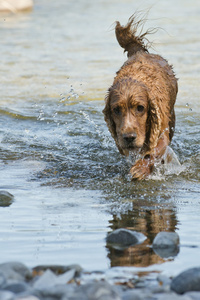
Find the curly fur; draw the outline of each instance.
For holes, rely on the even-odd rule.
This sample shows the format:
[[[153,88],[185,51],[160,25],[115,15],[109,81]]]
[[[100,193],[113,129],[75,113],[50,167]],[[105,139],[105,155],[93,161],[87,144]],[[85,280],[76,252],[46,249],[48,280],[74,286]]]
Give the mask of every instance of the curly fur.
[[[148,166],[151,166],[151,170],[141,171],[142,164],[132,172],[133,178],[143,179],[152,171],[152,163],[163,155],[166,148],[173,136],[175,125],[175,119],[174,106],[178,90],[177,81],[172,68],[165,59],[158,55],[154,54],[150,54],[144,42],[149,31],[142,34],[137,35],[138,27],[143,21],[136,21],[136,17],[132,16],[126,26],[122,26],[117,21],[115,29],[117,39],[120,45],[127,53],[128,59],[117,73],[112,86],[109,88],[108,93],[105,99],[105,107],[103,111],[107,125],[112,135],[121,154],[128,155],[130,151],[134,151],[133,144],[131,150],[125,147],[123,136],[134,134],[137,138],[135,142],[136,148],[140,147],[140,151],[144,158],[152,159]],[[141,101],[145,108],[145,112],[143,114],[133,110],[130,106],[134,106],[137,101]],[[129,118],[135,125],[128,124],[126,129],[120,122],[125,122],[125,118]],[[113,107],[120,104],[120,111],[117,117],[113,112]],[[137,139],[143,140],[143,144],[137,143]],[[145,166],[148,165],[145,160]],[[144,175],[137,175],[141,173]]]

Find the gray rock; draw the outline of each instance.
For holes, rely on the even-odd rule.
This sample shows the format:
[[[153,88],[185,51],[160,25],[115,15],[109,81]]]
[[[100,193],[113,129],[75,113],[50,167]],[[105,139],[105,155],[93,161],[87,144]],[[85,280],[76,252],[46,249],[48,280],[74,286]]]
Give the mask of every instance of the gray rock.
[[[141,243],[147,238],[141,233],[139,233],[135,231],[128,230],[128,229],[121,228],[114,231],[109,234],[108,235],[106,239],[107,244],[108,244],[114,248],[119,249],[123,249],[127,247],[132,246],[139,243]]]
[[[183,295],[189,296],[191,299],[192,300],[199,300],[200,298],[200,292],[187,292]]]
[[[0,273],[4,273],[3,274],[6,280],[13,280],[22,281],[27,279],[31,279],[32,277],[31,271],[23,264],[19,262],[10,262],[6,263],[0,264]]]
[[[14,299],[17,300],[41,300],[39,298],[32,295],[27,295],[29,296],[20,296],[18,299],[18,297]]]
[[[5,290],[7,290],[15,294],[22,293],[26,291],[28,291],[29,287],[25,282],[18,282],[14,283],[10,283],[6,284],[3,288]]]
[[[0,207],[5,207],[9,206],[13,203],[14,197],[13,195],[6,191],[0,191]]]
[[[40,299],[60,299],[64,300],[64,299],[68,300],[72,298],[77,288],[75,285],[71,284],[67,284],[63,285],[58,285],[42,290],[35,290],[33,294],[35,296],[39,298]],[[79,299],[78,297],[77,299]]]
[[[146,300],[153,299],[153,296],[151,292],[150,291],[146,291],[142,289],[132,289],[134,290],[129,290],[125,291],[122,295],[122,300]]]
[[[153,241],[153,248],[154,252],[160,256],[160,257],[165,258],[172,257],[176,256],[179,252],[179,237],[177,233],[173,232],[161,232],[157,234]]]
[[[1,272],[0,274],[0,288],[6,284],[6,280],[3,274]]]
[[[50,270],[46,270],[43,275],[38,278],[39,279],[35,281],[33,285],[33,288],[39,290],[45,290],[51,287],[58,285],[66,284],[67,283],[74,278],[75,272],[75,270],[73,269],[61,275],[56,275]]]
[[[171,289],[174,291],[179,294],[182,294],[189,291],[200,291],[200,267],[196,267],[198,268],[192,268],[185,271],[179,274],[179,275],[172,279],[171,285]]]
[[[6,291],[0,291],[0,300],[14,300],[15,296],[12,292]]]
[[[153,300],[192,300],[191,298],[185,295],[181,296],[183,295],[178,295],[175,293],[174,293],[170,292],[172,293],[168,293],[156,294],[158,295],[154,294],[154,298],[151,299]]]
[[[67,295],[61,299],[64,300],[89,300],[87,299],[94,300],[121,300],[121,298],[118,292],[117,293],[117,289],[106,282],[105,281],[101,281],[99,282],[94,282],[81,286],[75,290],[73,295],[69,297],[68,295]]]

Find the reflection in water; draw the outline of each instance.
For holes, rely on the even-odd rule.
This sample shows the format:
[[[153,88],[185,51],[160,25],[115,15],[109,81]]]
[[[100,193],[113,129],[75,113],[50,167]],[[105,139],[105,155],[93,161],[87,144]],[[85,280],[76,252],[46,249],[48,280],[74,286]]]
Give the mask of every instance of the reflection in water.
[[[124,250],[117,250],[111,247],[107,246],[108,250],[108,256],[111,262],[111,266],[125,266],[146,267],[155,264],[161,263],[167,260],[159,256],[159,252],[155,253],[151,246],[154,238],[158,232],[165,231],[174,232],[176,228],[177,223],[176,216],[175,212],[171,209],[165,209],[148,209],[141,212],[140,210],[135,211],[135,210],[130,211],[126,214],[121,214],[120,217],[113,215],[113,219],[110,221],[110,227],[113,231],[119,228],[125,228],[143,233],[147,238],[144,243],[130,247]],[[170,256],[169,260],[173,259]],[[177,254],[173,252],[172,255]]]

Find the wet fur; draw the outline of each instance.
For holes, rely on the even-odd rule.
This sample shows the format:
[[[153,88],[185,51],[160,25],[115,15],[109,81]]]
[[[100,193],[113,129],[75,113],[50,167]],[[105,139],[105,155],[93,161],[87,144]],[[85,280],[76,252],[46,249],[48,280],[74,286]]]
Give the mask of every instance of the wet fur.
[[[132,16],[126,26],[121,26],[118,21],[115,28],[116,37],[120,45],[127,53],[128,59],[117,73],[112,86],[109,89],[105,101],[105,107],[103,111],[107,125],[112,135],[121,154],[128,155],[130,151],[139,151],[142,156],[142,158],[135,162],[131,169],[132,179],[145,179],[153,170],[155,162],[161,159],[174,134],[175,120],[174,106],[178,90],[177,81],[172,68],[165,59],[158,55],[154,54],[150,54],[144,42],[146,38],[147,32],[137,35],[138,26],[142,21],[137,21],[136,16]],[[131,134],[137,136],[132,144],[132,150],[125,146],[124,136]],[[144,108],[143,113],[140,112],[142,105]],[[118,109],[119,113],[115,113]]]

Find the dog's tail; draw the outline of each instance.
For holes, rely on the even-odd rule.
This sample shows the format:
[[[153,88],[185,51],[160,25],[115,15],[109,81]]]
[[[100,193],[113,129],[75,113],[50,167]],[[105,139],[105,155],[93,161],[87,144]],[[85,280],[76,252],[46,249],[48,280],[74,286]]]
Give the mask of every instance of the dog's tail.
[[[136,15],[134,15],[130,17],[128,22],[126,26],[121,26],[121,24],[117,21],[116,23],[115,32],[117,40],[119,44],[123,49],[124,47],[124,52],[127,51],[128,53],[128,57],[129,57],[134,54],[138,51],[143,51],[148,52],[147,45],[145,45],[145,40],[148,42],[147,38],[146,40],[146,35],[150,33],[150,31],[148,31],[142,34],[141,31],[138,35],[137,32],[138,28],[141,24],[143,25],[145,21],[145,20],[142,19],[138,21]]]

